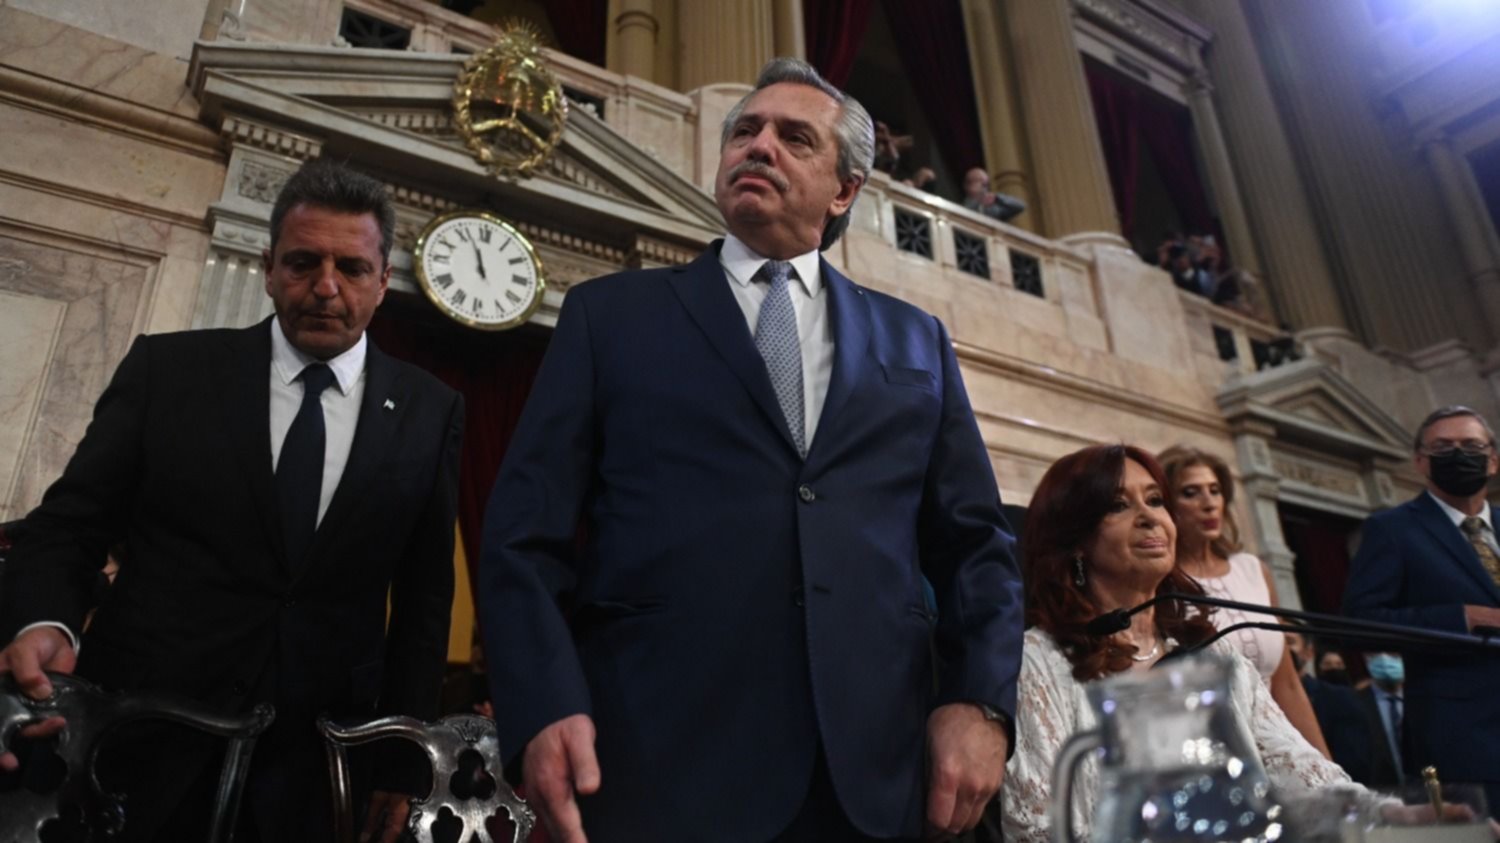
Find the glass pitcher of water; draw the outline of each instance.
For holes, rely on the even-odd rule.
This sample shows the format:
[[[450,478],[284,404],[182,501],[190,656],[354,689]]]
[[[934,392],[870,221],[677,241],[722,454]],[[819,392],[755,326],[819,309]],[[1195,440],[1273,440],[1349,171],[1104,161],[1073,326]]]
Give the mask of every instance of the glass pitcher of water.
[[[1285,809],[1275,800],[1246,726],[1236,717],[1230,698],[1230,665],[1222,655],[1202,654],[1162,663],[1149,672],[1118,675],[1092,684],[1087,693],[1100,727],[1073,735],[1063,748],[1054,767],[1053,800],[1050,808],[1054,842],[1071,843],[1076,839],[1072,823],[1072,785],[1081,761],[1096,752],[1100,765],[1099,794],[1090,838],[1094,841],[1160,843],[1167,841],[1271,841],[1295,839],[1286,827]]]

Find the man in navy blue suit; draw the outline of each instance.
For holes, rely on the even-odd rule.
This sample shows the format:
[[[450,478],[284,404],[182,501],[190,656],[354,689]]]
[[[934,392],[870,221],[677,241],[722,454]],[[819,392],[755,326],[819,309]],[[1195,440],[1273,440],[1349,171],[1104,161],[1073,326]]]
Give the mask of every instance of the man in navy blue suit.
[[[1488,423],[1473,409],[1454,405],[1432,412],[1419,428],[1414,442],[1416,470],[1427,480],[1427,490],[1411,501],[1367,520],[1345,594],[1345,611],[1357,617],[1462,633],[1481,627],[1500,627],[1500,555],[1491,508],[1486,498],[1488,482],[1500,467],[1494,435]],[[1500,808],[1500,658],[1464,654],[1411,659],[1407,670],[1403,727],[1403,762],[1408,773],[1433,764],[1443,780],[1483,783],[1492,809]]]
[[[548,352],[490,501],[477,588],[503,752],[521,759],[527,793],[560,840],[722,841],[908,839],[967,831],[999,788],[1009,749],[1022,630],[1021,589],[991,467],[945,329],[936,319],[903,302],[855,285],[818,256],[841,234],[873,159],[870,115],[800,61],[778,58],[725,120],[715,195],[730,232],[689,265],[615,275],[570,290]],[[934,586],[936,614],[924,602],[924,575]]]

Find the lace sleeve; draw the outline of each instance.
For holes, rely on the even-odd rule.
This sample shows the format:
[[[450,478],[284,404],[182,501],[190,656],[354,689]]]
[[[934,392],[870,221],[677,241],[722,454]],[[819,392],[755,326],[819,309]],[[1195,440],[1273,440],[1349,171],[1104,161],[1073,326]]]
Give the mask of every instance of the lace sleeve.
[[[1238,656],[1235,668],[1236,695],[1248,704],[1239,712],[1249,725],[1265,770],[1273,785],[1287,801],[1302,803],[1308,810],[1299,812],[1318,824],[1328,820],[1339,821],[1343,818],[1340,807],[1350,807],[1371,818],[1387,800],[1352,780],[1343,769],[1309,744],[1271,697],[1268,685],[1262,681],[1248,661]],[[1310,838],[1318,837],[1314,830],[1304,827],[1303,831]],[[1313,808],[1318,805],[1335,810],[1322,810],[1319,815]]]
[[[1072,676],[1066,661],[1049,637],[1034,632],[1027,634],[1019,678],[1015,752],[1008,763],[1002,791],[1003,827],[1006,843],[1045,843],[1050,840],[1050,809],[1053,766],[1064,743],[1077,729],[1091,728],[1093,724],[1080,724],[1079,684]],[[1086,833],[1085,817],[1091,816],[1097,777],[1097,765],[1092,759],[1085,761],[1075,788],[1074,825],[1079,832]]]

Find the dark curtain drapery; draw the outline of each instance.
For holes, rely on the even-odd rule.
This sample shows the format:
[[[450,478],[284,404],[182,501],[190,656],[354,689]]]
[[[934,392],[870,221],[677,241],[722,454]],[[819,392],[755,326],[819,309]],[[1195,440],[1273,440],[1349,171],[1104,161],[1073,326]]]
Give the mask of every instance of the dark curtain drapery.
[[[377,311],[368,331],[374,341],[384,352],[428,371],[465,396],[466,414],[459,483],[458,517],[472,583],[479,558],[484,511],[501,462],[515,432],[524,403],[532,387],[546,346],[544,339],[512,332],[500,335],[463,331]]]
[[[1185,107],[1159,95],[1093,59],[1085,57],[1085,71],[1122,231],[1126,239],[1131,239],[1135,229],[1134,209],[1142,147],[1150,157],[1187,233],[1223,235],[1208,202],[1195,159],[1191,115]]]
[[[1199,176],[1194,154],[1192,121],[1188,110],[1176,103],[1146,92],[1141,98],[1142,116],[1140,127],[1144,143],[1168,192],[1169,197],[1181,216],[1185,229],[1192,233],[1216,233],[1216,223]]]
[[[875,0],[804,0],[803,11],[807,60],[826,79],[838,88],[844,88],[850,76],[873,10]]]
[[[1357,525],[1339,518],[1297,514],[1289,516],[1284,510],[1281,519],[1287,546],[1295,553],[1297,571],[1303,590],[1304,609],[1331,614],[1342,614],[1342,601],[1351,563],[1349,544],[1351,532]],[[1289,601],[1283,596],[1283,604]]]
[[[940,152],[951,173],[959,180],[969,168],[984,166],[984,154],[964,22],[959,0],[934,0],[922,4],[905,0],[884,0],[883,7],[896,41],[902,64],[916,89]]]
[[[548,19],[557,38],[562,51],[600,67],[606,66],[606,35],[608,27],[608,0],[549,0],[545,5]]]
[[[1134,224],[1134,203],[1139,175],[1140,111],[1140,91],[1091,59],[1085,58],[1085,73],[1121,230],[1126,239],[1130,239]]]

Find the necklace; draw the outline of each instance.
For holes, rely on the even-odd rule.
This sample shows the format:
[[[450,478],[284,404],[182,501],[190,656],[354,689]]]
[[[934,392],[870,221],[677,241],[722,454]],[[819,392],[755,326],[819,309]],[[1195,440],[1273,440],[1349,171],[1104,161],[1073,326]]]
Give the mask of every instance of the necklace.
[[[1132,654],[1131,659],[1137,662],[1145,662],[1150,661],[1156,657],[1161,647],[1161,639],[1158,638],[1149,652],[1143,655],[1139,654]]]

